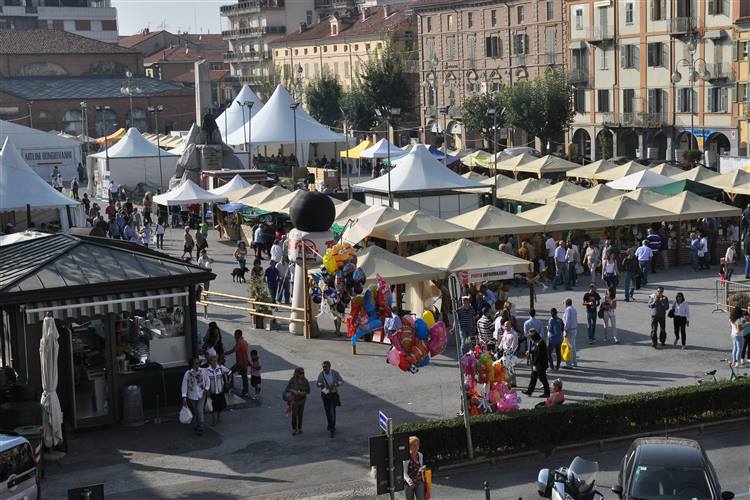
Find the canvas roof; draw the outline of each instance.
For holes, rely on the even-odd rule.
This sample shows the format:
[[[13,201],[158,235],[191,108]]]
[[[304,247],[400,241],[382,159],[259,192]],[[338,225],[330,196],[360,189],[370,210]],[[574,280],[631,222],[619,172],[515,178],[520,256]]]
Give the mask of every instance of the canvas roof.
[[[608,186],[614,189],[625,190],[632,190],[640,188],[650,188],[662,186],[674,182],[672,178],[651,172],[647,170],[640,170],[607,183]]]
[[[229,202],[232,203],[237,203],[240,199],[254,195],[265,191],[268,189],[258,184],[251,184],[250,186],[233,191],[225,193]]]
[[[683,192],[654,203],[651,205],[653,206],[678,215],[679,220],[690,220],[708,216],[713,217],[729,217],[740,216],[742,212],[741,209],[703,197],[690,191],[683,191]]]
[[[368,283],[374,283],[378,273],[388,284],[405,284],[441,278],[445,273],[442,271],[392,253],[380,247],[374,245],[366,248],[358,254],[357,264],[365,273]]]
[[[51,208],[56,208],[79,205],[79,203],[57,191],[43,179],[27,164],[11,141],[6,136],[0,155],[0,211],[24,210],[28,204],[32,209]]]
[[[601,159],[568,171],[566,175],[569,177],[583,179],[594,179],[596,174],[603,172],[606,170],[614,168],[618,166],[610,160]]]
[[[263,106],[262,102],[247,84],[244,84],[233,100],[230,106],[215,119],[223,140],[226,142],[230,134],[244,125],[261,110]],[[252,102],[255,103],[250,110],[239,103]]]
[[[537,224],[491,205],[487,205],[475,210],[448,219],[448,222],[471,229],[473,231],[472,237],[496,236],[539,231],[542,228]]]
[[[612,168],[606,168],[594,174],[593,178],[597,180],[606,181],[618,180],[634,173],[635,173],[647,170],[647,167],[634,161],[630,161],[622,165],[616,166]]]
[[[524,195],[524,199],[523,201],[532,203],[543,204],[566,195],[573,194],[587,190],[583,187],[568,181],[561,181]]]
[[[463,177],[467,179],[472,180],[479,182],[482,182],[488,179],[487,176],[478,173],[473,171],[471,171],[461,175]]]
[[[702,181],[705,184],[723,189],[725,192],[733,194],[750,194],[750,173],[743,170],[738,170],[718,175]]]
[[[671,183],[651,189],[655,192],[669,196],[672,196],[684,191],[689,191],[702,196],[710,196],[721,193],[721,189],[704,183],[685,179],[681,180],[676,180]]]
[[[526,195],[532,194],[549,186],[546,182],[536,179],[530,178],[519,181],[497,190],[496,197],[499,199],[506,199],[518,201],[524,201]]]
[[[412,152],[404,155],[393,161],[395,166],[390,172],[390,189],[392,193],[443,191],[471,188],[487,188],[484,184],[464,178],[447,168],[434,157],[428,150],[426,146],[420,144],[415,146]],[[383,175],[379,177],[356,185],[360,190],[388,193],[388,175]]]
[[[109,147],[108,152],[102,151],[89,156],[99,158],[133,158],[156,157],[160,156],[167,157],[173,157],[177,155],[164,150],[159,151],[157,147],[146,139],[142,135],[137,129],[131,127],[117,143]]]
[[[285,195],[289,193],[289,191],[279,186],[273,186],[273,187],[249,194],[241,198],[236,200],[237,203],[241,203],[250,207],[257,207],[262,204],[274,199]]]
[[[354,199],[351,199],[335,205],[335,220],[343,219],[347,220],[365,211],[369,206]]]
[[[554,230],[562,230],[571,229],[605,227],[611,225],[610,221],[599,215],[563,202],[557,200],[543,206],[521,213],[520,217],[539,224],[545,231]]]
[[[670,176],[676,180],[690,180],[698,182],[703,182],[708,179],[715,177],[719,175],[719,173],[702,166],[697,166],[689,170],[685,171]]]
[[[500,159],[500,161],[496,162],[496,166],[497,170],[515,171],[518,166],[523,164],[532,162],[539,159],[535,156],[531,155],[527,153],[521,153],[521,154],[505,159]]]
[[[656,193],[650,189],[640,188],[629,192],[625,194],[621,194],[622,197],[633,199],[642,203],[651,204],[662,200],[668,197],[668,196]]]
[[[373,145],[370,140],[366,139],[355,146],[347,150],[339,152],[342,159],[350,158],[348,159],[360,159],[361,152]]]
[[[495,182],[497,182],[498,189],[503,188],[509,185],[513,184],[517,182],[516,180],[512,178],[502,174],[498,174],[493,177],[487,178],[481,181],[481,183],[486,185],[493,186],[495,185]],[[497,178],[497,181],[494,179]]]
[[[494,155],[482,150],[478,150],[461,157],[461,162],[465,165],[469,167],[481,166],[482,167],[488,167],[492,162]]]
[[[303,195],[306,191],[297,189],[299,190],[292,191],[264,202],[255,207],[266,212],[274,212],[278,213],[289,214],[289,211],[292,204],[298,197]],[[335,205],[343,203],[341,201],[331,197],[331,199]]]
[[[470,229],[460,226],[439,218],[431,216],[419,210],[414,210],[403,215],[377,224],[371,232],[371,236],[387,240],[399,242],[422,241],[440,239],[451,239],[471,236],[472,232]]]
[[[651,172],[671,177],[675,175],[681,174],[685,172],[684,170],[680,168],[666,163],[662,163],[649,169]]]
[[[566,195],[558,197],[559,200],[571,205],[582,208],[585,208],[595,203],[598,203],[622,195],[622,192],[611,188],[604,184],[598,184],[596,186]]]
[[[213,194],[203,189],[192,181],[187,179],[174,189],[164,194],[154,196],[153,201],[158,204],[167,206],[188,204],[201,203],[222,202],[227,200],[226,196]]]
[[[250,187],[252,184],[248,182],[238,174],[233,177],[230,181],[219,187],[209,190],[210,193],[217,195],[229,195],[227,194],[241,189]]]
[[[524,273],[532,271],[532,262],[492,249],[467,239],[459,239],[448,244],[408,257],[413,261],[442,270],[448,273],[498,267],[513,266],[513,273]]]
[[[591,212],[601,216],[609,220],[612,225],[621,225],[647,223],[657,221],[670,220],[674,218],[673,213],[655,207],[626,197],[619,197],[595,204],[587,209]]]
[[[390,157],[392,159],[397,156],[401,156],[404,154],[403,150],[392,144],[386,139],[382,138],[373,145],[363,150],[360,154],[361,158],[377,159],[381,159]]]
[[[0,120],[0,143],[4,143],[6,138],[10,138],[15,147],[22,150],[28,147],[41,148],[39,147],[70,149],[80,148],[80,142],[76,139],[69,138],[35,129],[16,123],[3,120]]]
[[[533,161],[521,163],[515,167],[514,171],[532,173],[540,177],[546,174],[557,173],[563,173],[578,167],[578,165],[564,159],[551,155],[547,155],[543,157],[535,159]]]

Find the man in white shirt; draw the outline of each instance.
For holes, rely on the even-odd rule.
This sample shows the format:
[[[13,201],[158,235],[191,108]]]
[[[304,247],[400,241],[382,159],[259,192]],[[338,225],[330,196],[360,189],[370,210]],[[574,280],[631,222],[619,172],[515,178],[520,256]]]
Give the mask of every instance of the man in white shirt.
[[[708,257],[709,243],[708,235],[704,231],[701,234],[700,244],[698,252],[699,264],[699,269],[709,269],[710,267],[708,263],[709,261]]]
[[[566,256],[565,241],[560,240],[555,249],[553,258],[554,262],[555,275],[553,283],[553,287],[556,291],[558,285],[565,283],[567,284],[567,273]]]
[[[113,203],[117,201],[117,193],[119,188],[116,182],[117,181],[112,180],[110,181],[109,192],[109,201]]]
[[[567,298],[564,302],[565,308],[563,316],[564,334],[570,344],[572,353],[572,357],[570,361],[567,361],[564,367],[569,369],[577,366],[576,345],[577,326],[578,322],[576,309],[573,307],[571,298]]]
[[[518,348],[519,337],[517,332],[513,329],[510,321],[506,321],[503,325],[503,333],[499,339],[499,352],[502,353],[508,351],[512,354],[514,354]]]
[[[647,277],[648,273],[648,269],[649,263],[653,256],[653,251],[648,244],[648,240],[644,239],[641,246],[636,249],[635,255],[638,260],[639,265],[641,274],[641,286],[645,286],[648,281]]]
[[[737,259],[737,251],[736,249],[737,245],[737,241],[732,241],[730,245],[727,249],[725,255],[725,268],[726,280],[730,280],[734,272]]]
[[[263,236],[263,229],[262,224],[259,224],[254,231],[253,240],[255,248],[255,257],[262,260],[262,256],[263,244],[264,241]]]
[[[283,250],[280,244],[279,240],[275,240],[270,250],[271,260],[273,260],[280,263],[283,255]]]
[[[554,256],[556,244],[555,240],[550,234],[547,238],[544,243],[546,251],[546,264],[548,269],[551,274],[555,269]]]

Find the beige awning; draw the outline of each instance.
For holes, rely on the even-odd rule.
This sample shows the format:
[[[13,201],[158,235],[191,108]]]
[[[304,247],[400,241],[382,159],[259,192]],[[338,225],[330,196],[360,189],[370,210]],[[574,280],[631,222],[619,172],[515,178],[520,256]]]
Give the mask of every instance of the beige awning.
[[[531,262],[487,247],[467,239],[460,239],[451,243],[409,257],[410,260],[450,273],[460,271],[469,271],[512,266],[513,273],[522,273],[531,272],[533,267]]]
[[[496,195],[497,199],[504,199],[524,202],[525,196],[550,186],[548,183],[537,179],[530,178],[509,185],[503,188],[497,190]]]
[[[586,208],[594,204],[614,198],[622,195],[621,191],[613,189],[602,183],[591,188],[582,190],[574,193],[559,197],[558,200],[580,208]]]
[[[353,199],[351,199],[335,205],[335,220],[344,219],[349,219],[365,211],[369,206],[362,203]]]
[[[599,215],[560,201],[554,201],[546,205],[536,208],[520,214],[521,217],[538,224],[546,230],[563,230],[589,228],[606,227],[611,225],[611,222]]]
[[[535,156],[526,153],[520,154],[506,159],[502,159],[504,155],[498,155],[499,161],[497,161],[495,165],[497,170],[511,171],[515,171],[517,167],[523,164],[532,162],[539,159]]]
[[[236,203],[241,203],[251,207],[257,207],[262,204],[270,201],[276,198],[290,194],[290,191],[287,190],[278,186],[272,186],[274,187],[262,191],[245,196],[242,198],[237,200]]]
[[[594,174],[594,179],[602,181],[613,181],[641,171],[647,170],[647,167],[634,161],[630,161],[625,164],[610,168]]]
[[[482,182],[488,179],[487,176],[478,173],[473,171],[471,171],[464,174],[462,174],[462,177],[479,182]]]
[[[264,201],[255,207],[266,212],[271,212],[284,214],[288,215],[291,207],[295,200],[304,195],[307,191],[299,189],[291,192],[287,191],[286,194]],[[343,202],[332,197],[329,197],[335,205],[341,205]]]
[[[570,170],[576,169],[578,165],[567,160],[551,155],[547,155],[529,162],[525,162],[516,166],[514,170],[516,172],[524,172],[536,174],[540,179],[543,175],[555,173],[564,173]]]
[[[629,192],[625,194],[621,194],[622,197],[629,198],[650,205],[668,198],[668,196],[657,193],[646,188],[640,188]]]
[[[726,192],[732,194],[746,194],[750,195],[750,173],[743,170],[738,170],[722,174],[701,181],[701,182],[710,186],[722,189]]]
[[[658,222],[662,221],[675,220],[676,218],[673,213],[655,207],[626,197],[620,197],[592,205],[588,210],[593,213],[601,216],[610,221],[610,225],[615,226]]]
[[[267,188],[258,184],[252,184],[251,186],[243,188],[233,191],[226,193],[229,203],[238,203],[240,199],[261,193],[267,191]]]
[[[662,175],[670,177],[684,173],[685,171],[682,169],[666,163],[663,163],[649,169],[651,172]]]
[[[742,212],[739,208],[735,207],[709,199],[688,191],[683,192],[652,204],[652,206],[658,208],[671,212],[679,217],[679,220],[690,220],[705,217],[729,217],[740,216]]]
[[[391,241],[404,242],[420,241],[469,237],[473,233],[470,229],[454,224],[442,219],[428,215],[420,210],[415,210],[404,215],[377,224],[371,232],[371,236]]]
[[[705,167],[701,166],[697,166],[689,170],[680,172],[681,173],[669,176],[676,180],[690,180],[698,182],[705,182],[705,180],[715,177],[719,175],[718,173]]]
[[[564,196],[581,192],[587,190],[583,187],[568,181],[561,181],[563,182],[558,182],[533,192],[526,194],[523,201],[531,203],[544,204]]]
[[[500,209],[491,205],[488,205],[467,213],[448,219],[448,222],[471,229],[473,232],[472,237],[498,236],[503,235],[525,233],[541,231],[543,229],[537,224],[529,221],[511,213]]]
[[[358,254],[357,264],[365,273],[368,283],[374,283],[378,273],[388,284],[403,284],[419,282],[435,279],[439,279],[445,275],[443,271],[400,256],[392,253],[380,247],[372,245],[368,247]]]
[[[568,171],[566,175],[571,178],[586,179],[593,179],[595,175],[606,170],[614,168],[618,166],[610,160],[599,160],[576,168]]]
[[[497,181],[498,190],[505,187],[516,183],[516,180],[502,174],[497,174],[496,176],[488,178],[479,182],[483,183],[489,186],[494,186]]]

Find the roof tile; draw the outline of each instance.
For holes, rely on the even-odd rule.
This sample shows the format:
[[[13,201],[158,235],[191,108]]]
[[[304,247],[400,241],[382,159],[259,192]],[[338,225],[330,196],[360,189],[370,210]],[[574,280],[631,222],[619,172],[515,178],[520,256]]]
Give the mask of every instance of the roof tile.
[[[65,31],[51,30],[0,30],[0,54],[20,55],[41,54],[133,54],[138,52],[131,49],[85,37]]]

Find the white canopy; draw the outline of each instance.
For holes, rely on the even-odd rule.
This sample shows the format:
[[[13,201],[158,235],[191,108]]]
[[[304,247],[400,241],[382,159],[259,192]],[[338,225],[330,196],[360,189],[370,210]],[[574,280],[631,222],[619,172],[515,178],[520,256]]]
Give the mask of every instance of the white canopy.
[[[230,181],[223,185],[213,189],[207,191],[215,195],[226,195],[230,192],[245,188],[251,187],[251,183],[248,182],[244,179],[238,174],[233,177]]]
[[[106,159],[108,157],[110,160],[116,158],[133,158],[156,157],[160,156],[165,157],[172,157],[177,155],[164,150],[159,151],[157,147],[146,139],[142,135],[137,129],[131,127],[122,139],[109,148],[108,152],[102,151],[89,156],[96,158]]]
[[[372,146],[362,151],[359,155],[363,158],[379,159],[398,156],[403,156],[404,151],[390,143],[387,139],[383,138]]]
[[[249,86],[245,84],[233,100],[230,106],[216,118],[216,123],[220,131],[223,140],[226,142],[229,135],[236,130],[242,127],[253,117],[258,113],[263,106],[262,102],[255,94]],[[253,102],[254,104],[248,113],[247,107],[242,107],[240,103],[245,103],[247,102]]]
[[[33,209],[56,208],[79,205],[79,202],[67,197],[56,190],[36,173],[24,160],[9,138],[6,138],[0,153],[0,211],[24,210],[28,204]]]
[[[40,366],[42,387],[43,391],[40,402],[42,408],[43,426],[43,438],[45,446],[52,448],[63,441],[62,427],[63,415],[56,390],[58,383],[58,372],[59,334],[53,317],[45,317],[43,322],[42,335],[39,348],[40,356]]]
[[[431,154],[425,145],[419,144],[414,147],[413,151],[393,161],[395,166],[390,173],[390,192],[397,193],[436,191],[446,191],[470,188],[488,188],[484,184],[465,178],[448,169]],[[389,175],[383,175],[377,178],[354,185],[361,190],[388,193]]]
[[[672,178],[662,175],[654,173],[648,170],[642,170],[637,172],[607,183],[607,186],[614,189],[625,190],[634,190],[640,188],[650,188],[657,187],[675,182]]]
[[[0,120],[0,144],[4,143],[8,137],[29,166],[45,180],[50,180],[53,168],[57,166],[64,181],[69,181],[78,175],[77,166],[81,159],[81,144],[76,140],[63,137],[8,121]]]
[[[170,206],[200,203],[223,202],[227,200],[226,196],[213,194],[203,189],[189,179],[183,182],[176,188],[164,194],[154,196],[153,201],[158,204]]]

